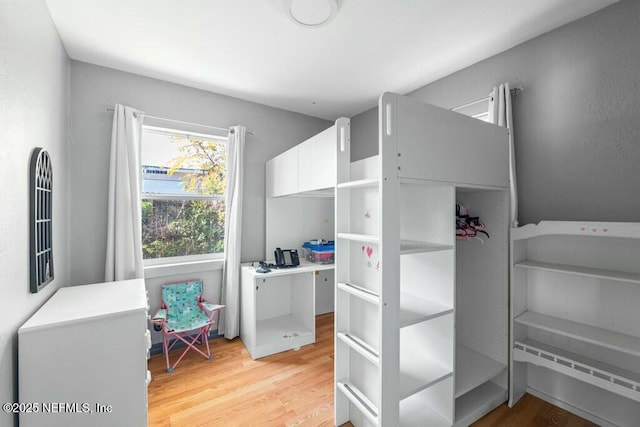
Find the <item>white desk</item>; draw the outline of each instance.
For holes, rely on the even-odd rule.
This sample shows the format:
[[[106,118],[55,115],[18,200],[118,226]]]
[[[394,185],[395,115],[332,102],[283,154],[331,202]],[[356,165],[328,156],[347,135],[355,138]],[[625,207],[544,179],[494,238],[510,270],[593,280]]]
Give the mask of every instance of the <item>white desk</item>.
[[[328,308],[327,300],[333,305],[333,276],[334,264],[320,265],[301,260],[301,266],[287,269],[273,269],[268,273],[256,273],[256,267],[244,264],[241,269],[241,315],[240,336],[253,359],[255,359],[315,342],[315,315],[332,310]],[[317,309],[316,302],[324,303]],[[331,299],[327,297],[331,291]]]

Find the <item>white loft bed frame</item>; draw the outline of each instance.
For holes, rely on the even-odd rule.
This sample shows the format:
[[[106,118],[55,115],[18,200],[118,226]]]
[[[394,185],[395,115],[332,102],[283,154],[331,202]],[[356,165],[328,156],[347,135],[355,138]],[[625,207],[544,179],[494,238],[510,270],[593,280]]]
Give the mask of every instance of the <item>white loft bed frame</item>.
[[[504,130],[393,94],[382,94],[379,105],[379,154],[350,164],[350,121],[341,117],[332,127],[338,154],[335,225],[337,241],[335,422],[339,425],[349,420],[356,425],[464,426],[471,423],[508,399],[511,407],[526,391],[604,426],[633,425],[640,417],[640,334],[633,302],[637,300],[640,268],[633,254],[640,250],[640,223],[589,223],[550,221],[511,229],[513,265],[506,265],[510,225],[517,225],[512,211],[509,216],[509,195],[515,195],[515,188],[509,181],[509,152]],[[472,215],[480,215],[492,236],[483,244],[454,242],[451,222],[455,202],[469,203]],[[279,202],[298,206],[299,212],[312,212],[310,223],[324,225],[316,234],[333,235],[330,199],[312,201],[309,196],[333,196],[333,191],[323,191]],[[379,273],[352,271],[366,245],[381,253]],[[605,305],[575,304],[576,281],[583,291],[612,290]],[[406,286],[405,280],[430,274],[430,281],[444,282],[424,295],[421,286]],[[559,298],[550,294],[549,288],[563,300],[573,301],[568,312],[557,312],[557,305],[542,302]],[[596,235],[566,253],[572,240],[597,231]],[[438,275],[428,271],[432,266],[446,265],[450,272]],[[512,269],[511,304],[508,300],[506,271]],[[276,219],[293,209],[287,205],[274,215]],[[429,369],[428,357],[433,352],[436,360]],[[506,365],[511,371],[507,385]],[[280,236],[291,232],[285,226]],[[603,322],[612,315],[617,321]]]
[[[336,304],[335,425],[350,421],[355,425],[414,426],[467,425],[507,400],[508,314],[509,153],[507,129],[386,92],[379,100],[379,155],[350,164],[350,125],[345,122],[338,140],[338,163],[336,195]],[[455,201],[469,204],[474,215],[480,214],[492,236],[484,242],[455,242]]]

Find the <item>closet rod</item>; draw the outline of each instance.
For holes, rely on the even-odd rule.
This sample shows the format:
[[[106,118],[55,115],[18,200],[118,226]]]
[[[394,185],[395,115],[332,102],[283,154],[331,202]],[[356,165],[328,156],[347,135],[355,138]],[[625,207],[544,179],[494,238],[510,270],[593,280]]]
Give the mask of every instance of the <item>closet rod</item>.
[[[147,115],[145,113],[144,117],[170,122],[176,123],[196,126],[206,128],[214,129],[218,130],[229,131],[229,128],[225,128],[206,125],[196,123],[177,120],[164,118],[155,116]],[[247,134],[255,136],[255,133],[247,130],[246,132]],[[109,108],[105,109],[109,112],[114,112],[115,110],[109,107]]]
[[[491,93],[490,95],[484,98],[470,102],[466,104],[459,106],[448,109],[451,111],[456,111],[470,106],[490,100],[493,96]],[[522,90],[522,87],[518,87],[510,89],[510,93],[513,95],[517,94],[518,92]]]

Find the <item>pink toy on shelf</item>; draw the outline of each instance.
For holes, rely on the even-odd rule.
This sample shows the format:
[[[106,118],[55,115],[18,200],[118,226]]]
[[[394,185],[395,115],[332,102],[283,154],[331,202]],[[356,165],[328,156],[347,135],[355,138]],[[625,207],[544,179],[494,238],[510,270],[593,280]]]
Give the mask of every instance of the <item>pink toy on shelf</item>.
[[[485,229],[485,224],[477,217],[473,217],[469,215],[469,210],[467,206],[457,204],[456,207],[456,238],[460,240],[467,240],[470,238],[475,238],[484,243],[484,242],[478,233],[484,234],[488,238],[490,237],[488,233]]]

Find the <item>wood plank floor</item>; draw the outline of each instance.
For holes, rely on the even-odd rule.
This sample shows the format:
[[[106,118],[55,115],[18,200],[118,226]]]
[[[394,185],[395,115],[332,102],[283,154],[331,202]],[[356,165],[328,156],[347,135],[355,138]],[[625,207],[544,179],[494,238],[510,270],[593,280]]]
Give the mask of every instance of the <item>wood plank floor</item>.
[[[316,317],[316,344],[301,347],[299,351],[287,351],[253,361],[239,338],[230,341],[223,338],[209,341],[215,358],[209,361],[191,350],[180,363],[172,374],[167,373],[162,354],[154,356],[148,361],[153,379],[149,386],[149,427],[218,426],[333,426],[333,313]]]
[[[316,317],[316,344],[302,347],[299,351],[288,351],[253,361],[239,338],[230,341],[222,338],[209,341],[215,358],[209,361],[192,351],[181,361],[174,373],[167,374],[163,355],[155,355],[148,361],[153,379],[149,386],[149,427],[234,426],[333,426],[333,313]],[[527,394],[513,409],[503,405],[477,422],[473,427],[527,427],[550,426],[573,427],[594,426],[594,424]],[[181,350],[171,351],[172,361],[178,356]]]
[[[526,394],[511,410],[505,403],[472,425],[474,427],[528,427],[547,426],[570,427],[597,427],[597,425],[535,397],[529,394]]]

